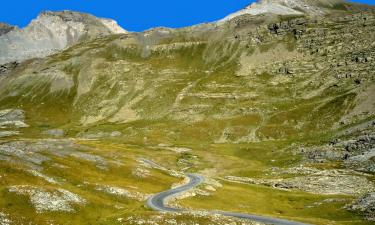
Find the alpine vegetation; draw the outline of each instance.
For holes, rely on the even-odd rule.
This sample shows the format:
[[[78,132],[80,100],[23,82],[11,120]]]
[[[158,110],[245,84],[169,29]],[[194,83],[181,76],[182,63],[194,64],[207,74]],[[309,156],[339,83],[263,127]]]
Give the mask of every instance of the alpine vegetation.
[[[141,32],[126,32],[115,21],[73,11],[43,12],[24,29],[0,23],[0,224],[260,224],[371,225],[375,219],[375,7],[341,0],[260,0],[217,21],[183,28],[155,28]]]

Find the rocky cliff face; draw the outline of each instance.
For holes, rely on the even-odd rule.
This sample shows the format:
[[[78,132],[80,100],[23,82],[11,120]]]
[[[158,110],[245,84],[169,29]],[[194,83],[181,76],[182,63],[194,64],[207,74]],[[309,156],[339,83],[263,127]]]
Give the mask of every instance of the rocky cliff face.
[[[0,25],[0,65],[12,61],[22,61],[26,59],[37,57],[43,57],[72,45],[80,41],[87,40],[103,35],[126,33],[126,31],[119,27],[115,21],[107,19],[102,19],[86,14],[68,11],[64,11],[60,12],[43,12],[24,29],[20,29],[5,25]]]

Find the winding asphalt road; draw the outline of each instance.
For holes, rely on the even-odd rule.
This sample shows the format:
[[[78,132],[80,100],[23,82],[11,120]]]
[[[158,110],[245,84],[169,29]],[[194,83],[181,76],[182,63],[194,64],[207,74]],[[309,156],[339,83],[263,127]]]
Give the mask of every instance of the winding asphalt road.
[[[204,178],[197,174],[186,174],[189,179],[189,183],[154,195],[148,199],[147,204],[152,209],[157,211],[170,212],[178,212],[189,211],[182,209],[167,207],[165,204],[167,200],[189,190],[197,186],[203,182]],[[240,213],[236,213],[220,211],[211,211],[211,213],[216,214],[220,214],[226,216],[249,220],[268,224],[283,225],[308,225],[308,224],[286,220],[269,217]]]

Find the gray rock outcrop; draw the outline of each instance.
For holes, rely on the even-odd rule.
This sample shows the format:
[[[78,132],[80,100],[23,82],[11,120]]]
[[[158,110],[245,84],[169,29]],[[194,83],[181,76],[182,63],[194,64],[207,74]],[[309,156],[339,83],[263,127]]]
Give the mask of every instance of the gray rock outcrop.
[[[16,68],[19,64],[18,62],[12,62],[8,63],[5,64],[1,65],[0,66],[0,75],[3,75],[8,73]]]
[[[25,115],[23,110],[15,109],[7,109],[5,110],[1,110],[0,113],[0,129],[9,128],[24,128],[29,126],[24,122],[25,116]]]
[[[5,34],[9,32],[14,29],[14,27],[10,25],[4,23],[0,23],[0,36]]]
[[[373,193],[369,193],[363,196],[354,202],[354,204],[347,206],[348,209],[354,211],[358,211],[362,213],[368,221],[375,221],[375,192],[371,192]]]

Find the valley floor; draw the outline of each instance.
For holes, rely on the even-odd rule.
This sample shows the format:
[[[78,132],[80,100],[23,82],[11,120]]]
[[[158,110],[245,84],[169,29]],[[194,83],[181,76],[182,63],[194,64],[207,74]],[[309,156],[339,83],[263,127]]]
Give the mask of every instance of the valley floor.
[[[346,210],[345,206],[352,203],[355,195],[374,189],[370,175],[333,167],[324,171],[314,165],[300,165],[300,156],[293,155],[287,143],[271,142],[237,145],[222,144],[183,146],[162,145],[152,146],[140,146],[121,143],[119,140],[106,141],[82,139],[19,139],[3,140],[0,145],[0,192],[1,224],[23,224],[27,222],[34,224],[202,224],[210,223],[215,224],[253,224],[252,222],[197,212],[204,210],[221,210],[255,214],[315,224],[372,224],[362,220],[361,216]],[[161,214],[153,211],[146,206],[146,201],[151,195],[182,184],[186,174],[191,172],[202,174],[205,179],[204,183],[182,195],[170,200],[168,204],[174,207],[181,207],[198,211],[194,213]],[[293,160],[295,167],[284,168]],[[289,188],[286,184],[294,185]]]

